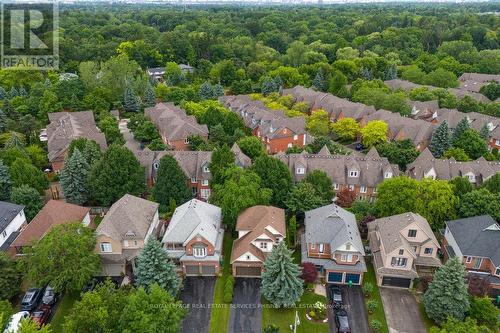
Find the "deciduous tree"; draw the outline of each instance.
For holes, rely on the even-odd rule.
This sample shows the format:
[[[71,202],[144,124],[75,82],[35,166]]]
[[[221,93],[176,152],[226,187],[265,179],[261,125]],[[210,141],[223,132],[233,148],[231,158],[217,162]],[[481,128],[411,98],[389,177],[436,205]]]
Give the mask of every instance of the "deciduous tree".
[[[11,197],[11,201],[17,204],[25,206],[24,211],[27,219],[30,220],[41,210],[44,205],[41,196],[37,190],[27,185],[21,185],[20,187],[16,187],[12,189]]]
[[[312,185],[317,193],[321,195],[323,202],[327,203],[331,202],[335,194],[332,185],[333,183],[331,179],[324,171],[318,170],[314,170],[306,175],[303,181],[308,183]]]
[[[0,160],[0,201],[6,201],[11,198],[10,197],[12,184],[11,181],[8,166],[4,165],[2,160]]]
[[[359,124],[355,120],[351,118],[342,118],[336,122],[331,125],[333,132],[338,136],[340,140],[348,142],[356,139],[358,134],[360,130]]]
[[[179,206],[192,198],[192,194],[187,184],[187,178],[175,159],[175,158],[169,155],[166,155],[161,158],[159,167],[157,172],[156,181],[152,191],[153,197],[160,205],[160,211],[166,211],[170,201],[172,198]]]
[[[259,139],[253,136],[249,136],[241,139],[237,142],[238,145],[244,154],[251,158],[253,160],[254,160],[258,157],[265,154],[266,153],[264,149],[264,147]]]
[[[8,256],[6,252],[0,252],[0,299],[4,300],[8,300],[19,293],[21,282],[22,275],[15,262]]]
[[[388,124],[382,121],[374,120],[368,122],[365,127],[360,130],[362,138],[362,142],[365,147],[369,148],[380,143],[387,142]]]
[[[256,159],[251,169],[260,177],[262,184],[266,184],[268,188],[272,190],[272,196],[270,202],[270,204],[280,207],[285,207],[285,201],[292,186],[292,178],[289,169],[282,161],[267,155],[262,155]]]

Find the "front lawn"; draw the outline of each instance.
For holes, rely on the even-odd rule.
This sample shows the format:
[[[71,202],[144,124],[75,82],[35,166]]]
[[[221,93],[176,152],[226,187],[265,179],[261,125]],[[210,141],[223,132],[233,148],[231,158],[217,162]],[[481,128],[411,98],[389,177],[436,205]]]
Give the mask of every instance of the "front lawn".
[[[427,331],[429,332],[431,327],[436,326],[437,326],[433,321],[433,320],[428,317],[423,303],[419,301],[418,305],[422,320],[425,326]]]
[[[312,305],[318,301],[320,301],[326,304],[327,300],[325,296],[318,295],[310,291],[305,291],[295,308],[282,309],[284,308],[273,308],[271,304],[262,299],[262,329],[266,328],[268,325],[273,324],[279,327],[279,332],[290,332],[290,325],[293,324],[296,310],[298,311],[300,319],[300,324],[297,328],[297,333],[309,333],[313,332],[318,333],[325,333],[329,332],[329,328],[328,323],[317,323],[309,321],[305,316],[306,313],[312,309]]]
[[[231,267],[230,262],[233,239],[230,230],[224,234],[223,249],[223,267],[222,276],[217,278],[214,289],[214,298],[213,302],[214,306],[211,311],[210,329],[210,333],[223,333],[227,332],[230,313],[230,308],[228,304],[224,303],[223,299],[225,282],[227,277],[231,275]]]
[[[382,301],[377,283],[373,266],[371,263],[367,263],[367,272],[363,276],[363,283],[368,282],[372,284],[374,288],[369,299],[372,299],[378,301],[378,306],[376,310],[375,310],[373,314],[368,314],[368,318],[369,324],[373,318],[377,320],[382,324],[381,330],[378,332],[384,333],[388,333],[388,328],[383,307]],[[365,297],[365,301],[367,300]]]
[[[54,333],[59,333],[63,332],[63,323],[65,318],[69,313],[73,307],[74,303],[80,298],[78,292],[72,294],[68,293],[64,294],[64,295],[57,305],[56,311],[50,324]]]

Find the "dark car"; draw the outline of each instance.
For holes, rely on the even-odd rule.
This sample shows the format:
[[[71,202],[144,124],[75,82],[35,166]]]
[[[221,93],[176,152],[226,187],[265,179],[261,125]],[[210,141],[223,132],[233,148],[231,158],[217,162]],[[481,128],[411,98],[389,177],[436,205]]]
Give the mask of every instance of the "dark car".
[[[37,311],[32,312],[31,317],[32,321],[34,322],[40,327],[44,326],[48,321],[50,317],[51,313],[51,309],[50,306],[46,305],[42,305]]]
[[[347,312],[344,310],[339,310],[336,312],[335,319],[337,328],[339,333],[350,333],[351,331],[349,325]]]
[[[355,150],[360,151],[364,149],[364,147],[362,143],[357,143],[355,146]]]
[[[57,301],[57,295],[52,287],[48,286],[45,289],[45,291],[42,298],[42,303],[46,305],[52,305],[56,303]]]
[[[38,305],[43,295],[43,293],[42,289],[34,288],[30,288],[25,294],[22,300],[21,305],[21,310],[26,311],[31,311],[35,309]]]
[[[330,302],[335,308],[339,308],[342,304],[342,295],[340,286],[336,285],[331,285],[329,286],[330,292]]]

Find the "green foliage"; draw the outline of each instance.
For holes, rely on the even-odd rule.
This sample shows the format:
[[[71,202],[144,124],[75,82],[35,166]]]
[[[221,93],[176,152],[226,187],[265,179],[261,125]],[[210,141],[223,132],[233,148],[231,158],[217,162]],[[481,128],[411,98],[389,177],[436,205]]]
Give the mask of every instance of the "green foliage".
[[[464,132],[470,129],[470,126],[466,117],[465,117],[461,119],[456,126],[453,132],[452,138],[452,142],[456,141]]]
[[[10,199],[11,189],[12,185],[9,172],[9,168],[5,165],[4,165],[2,160],[0,160],[0,201],[6,201]]]
[[[378,320],[376,319],[372,319],[370,322],[370,327],[371,327],[373,331],[378,332],[380,331],[382,327],[382,323]]]
[[[430,329],[430,333],[452,333],[450,332],[457,333],[494,333],[488,327],[484,326],[479,326],[475,320],[468,317],[463,321],[455,319],[450,317],[447,321],[443,323],[441,328],[436,327],[434,326]]]
[[[494,101],[500,97],[500,83],[494,82],[492,82],[485,85],[481,87],[480,92],[487,97],[492,101]]]
[[[10,173],[13,187],[19,187],[22,185],[27,185],[31,187],[36,189],[40,194],[44,194],[44,190],[48,188],[48,180],[46,176],[42,171],[38,169],[33,165],[23,159],[16,159],[12,164],[10,168]]]
[[[14,312],[11,303],[7,300],[0,300],[0,329],[4,329],[10,319],[10,318]]]
[[[479,135],[479,133],[471,129],[464,131],[453,143],[453,147],[460,148],[472,159],[476,159],[486,154],[488,150],[486,141]]]
[[[8,256],[6,252],[0,252],[0,300],[8,300],[18,294],[20,289],[22,274],[18,268],[15,262]],[[0,328],[4,327],[0,325]]]
[[[365,147],[369,148],[373,146],[387,141],[388,126],[384,121],[373,120],[375,121],[370,121],[360,130],[362,138],[362,142]]]
[[[364,295],[369,298],[374,290],[374,286],[373,284],[369,282],[365,282],[362,287]]]
[[[306,128],[309,133],[314,136],[324,136],[329,134],[330,128],[329,121],[329,117],[327,112],[321,109],[315,109],[312,113],[306,120]]]
[[[323,200],[322,193],[318,193],[312,184],[308,182],[302,182],[297,185],[293,187],[287,198],[286,202],[286,207],[295,214],[303,215],[307,211],[312,209],[317,208],[328,203]]]
[[[467,177],[460,177],[458,176],[449,181],[449,182],[453,187],[454,194],[461,199],[463,195],[470,192],[474,190],[474,188]]]
[[[143,102],[146,107],[151,107],[155,106],[156,102],[156,96],[153,88],[150,83],[148,83],[144,92]]]
[[[292,187],[292,176],[286,164],[276,158],[266,155],[262,155],[256,159],[251,169],[253,171],[260,177],[262,183],[267,185],[267,186],[273,193],[269,204],[280,207],[284,207],[284,204],[289,192]]]
[[[458,215],[462,217],[469,217],[488,214],[492,216],[496,220],[500,220],[500,210],[497,208],[500,207],[500,193],[493,193],[489,192],[486,188],[481,188],[481,189],[470,192],[463,195],[460,201],[460,204],[458,208]]]
[[[372,299],[366,302],[367,309],[369,313],[373,313],[378,307],[379,305],[377,301]]]
[[[229,304],[232,302],[234,285],[234,279],[232,276],[228,276],[230,277],[227,277],[224,287],[224,293],[223,300],[224,302]]]
[[[12,202],[24,206],[24,211],[27,219],[30,220],[43,208],[44,204],[40,195],[37,190],[27,185],[22,185],[19,187],[13,187],[11,194],[11,198],[10,198]]]
[[[252,136],[248,136],[241,139],[237,141],[238,146],[239,146],[243,153],[249,157],[253,160],[257,159],[258,157],[266,154],[264,147],[261,141],[256,137]]]
[[[92,167],[92,164],[100,159],[102,155],[100,147],[95,141],[84,138],[79,138],[72,140],[68,149],[68,159],[71,157],[75,149],[78,149],[83,155],[88,165]]]
[[[446,121],[444,121],[433,131],[431,141],[429,148],[432,153],[434,157],[439,158],[451,147],[451,142],[448,125]]]
[[[418,157],[419,153],[412,141],[408,139],[403,140],[399,140],[391,142],[385,142],[377,145],[376,148],[381,157],[386,157],[390,163],[398,165],[401,171],[405,171],[408,165],[414,161]]]
[[[444,152],[443,157],[443,158],[448,159],[454,158],[457,161],[469,161],[470,159],[469,157],[463,149],[459,148],[450,148]]]
[[[477,321],[479,325],[484,325],[492,329],[498,330],[500,327],[500,320],[499,322],[500,314],[500,310],[495,306],[490,298],[486,297],[471,297],[470,302],[470,309],[468,315],[473,319]]]
[[[332,129],[334,133],[338,136],[340,140],[347,142],[351,142],[355,140],[360,130],[359,124],[355,120],[351,118],[342,118],[336,122],[331,124]]]
[[[335,194],[332,187],[332,181],[330,177],[323,171],[319,170],[314,170],[311,172],[309,172],[303,181],[312,185],[314,189],[317,194],[321,195],[322,199],[325,203],[331,202]]]
[[[226,144],[220,147],[215,149],[212,154],[212,158],[209,166],[212,176],[211,182],[212,186],[216,184],[222,185],[224,183],[226,174],[225,171],[230,167],[234,166],[235,162],[235,157],[233,153]]]
[[[110,113],[106,112],[100,116],[100,120],[98,126],[104,134],[108,145],[117,144],[121,145],[125,143],[123,136],[120,132],[118,125],[118,121]]]
[[[52,330],[50,324],[44,325],[43,327],[39,327],[39,325],[33,321],[30,318],[21,320],[17,333],[52,333]]]
[[[175,159],[169,155],[163,156],[160,161],[160,165],[157,172],[155,185],[152,190],[153,197],[160,205],[160,209],[163,213],[167,208],[170,201],[172,198],[179,206],[192,198],[192,194],[187,184],[186,178],[187,178]]]
[[[82,205],[88,200],[88,176],[90,169],[90,167],[81,152],[76,148],[70,158],[66,162],[64,167],[60,175],[60,183],[64,193],[65,198],[67,202]]]
[[[492,193],[496,193],[496,194],[500,193],[500,173],[497,172],[497,173],[489,178],[485,181],[483,183],[481,187],[486,189]]]

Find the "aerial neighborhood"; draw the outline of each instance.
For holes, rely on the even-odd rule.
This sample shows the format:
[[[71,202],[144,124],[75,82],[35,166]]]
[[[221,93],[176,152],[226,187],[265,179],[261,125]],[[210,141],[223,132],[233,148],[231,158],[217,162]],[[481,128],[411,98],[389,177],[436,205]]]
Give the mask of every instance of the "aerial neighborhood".
[[[94,2],[66,3],[59,8],[58,68],[21,65],[0,67],[0,333],[138,333],[142,332],[167,333],[500,333],[500,49],[498,5],[493,2],[456,4],[432,3],[329,4],[247,3],[243,5]],[[53,41],[54,30],[40,37],[45,44]],[[34,10],[27,1],[22,10]]]

